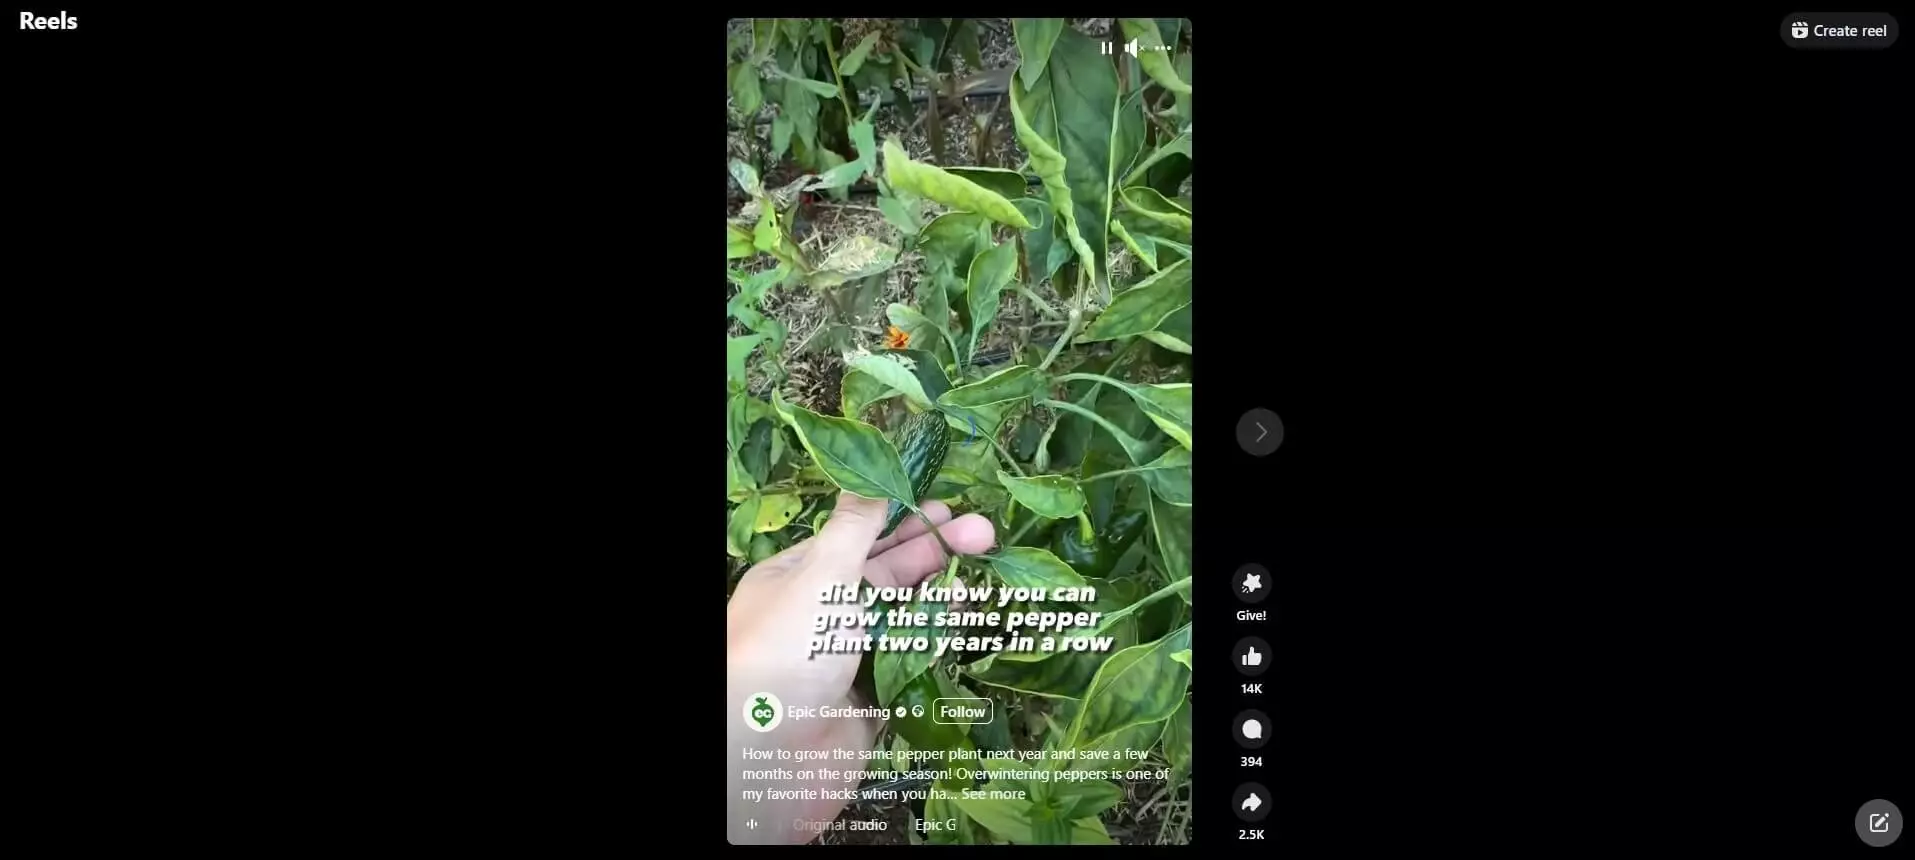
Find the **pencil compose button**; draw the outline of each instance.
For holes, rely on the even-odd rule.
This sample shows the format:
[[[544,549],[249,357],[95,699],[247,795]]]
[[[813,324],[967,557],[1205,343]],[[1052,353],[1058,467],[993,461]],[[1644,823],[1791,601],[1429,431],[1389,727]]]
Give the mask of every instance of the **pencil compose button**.
[[[1885,799],[1876,799],[1864,804],[1856,813],[1855,826],[1858,836],[1867,844],[1874,847],[1886,847],[1898,839],[1903,828],[1900,810],[1891,802]]]

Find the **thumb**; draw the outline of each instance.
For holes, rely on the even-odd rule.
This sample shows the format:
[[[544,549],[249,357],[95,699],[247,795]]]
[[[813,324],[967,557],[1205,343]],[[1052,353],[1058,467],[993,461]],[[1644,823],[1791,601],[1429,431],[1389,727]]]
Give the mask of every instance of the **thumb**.
[[[849,570],[854,580],[861,575],[863,563],[884,527],[888,501],[862,497],[847,491],[842,491],[830,516],[816,537],[813,553],[814,557],[826,561],[825,568]]]

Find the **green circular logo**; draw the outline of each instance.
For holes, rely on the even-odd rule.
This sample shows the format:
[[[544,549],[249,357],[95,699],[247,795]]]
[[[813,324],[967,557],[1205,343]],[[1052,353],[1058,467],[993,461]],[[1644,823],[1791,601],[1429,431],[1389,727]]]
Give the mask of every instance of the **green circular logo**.
[[[782,721],[783,707],[779,699],[773,694],[766,692],[748,697],[743,707],[744,722],[755,731],[768,732],[775,728]]]

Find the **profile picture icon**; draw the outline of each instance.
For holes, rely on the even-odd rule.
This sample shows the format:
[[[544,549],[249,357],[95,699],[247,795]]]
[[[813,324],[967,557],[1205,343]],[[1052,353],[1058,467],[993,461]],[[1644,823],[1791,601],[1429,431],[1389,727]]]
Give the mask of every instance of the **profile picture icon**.
[[[766,692],[748,697],[743,706],[743,717],[747,726],[758,732],[768,732],[777,727],[782,720],[783,706],[779,699],[773,694]]]

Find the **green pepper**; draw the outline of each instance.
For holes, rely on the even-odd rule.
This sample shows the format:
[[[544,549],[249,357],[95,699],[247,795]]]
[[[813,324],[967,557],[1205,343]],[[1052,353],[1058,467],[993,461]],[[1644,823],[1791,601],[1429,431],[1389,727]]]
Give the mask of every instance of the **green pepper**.
[[[931,669],[927,670],[909,683],[900,692],[891,706],[894,712],[900,707],[907,709],[904,716],[893,716],[890,720],[893,730],[903,737],[914,749],[937,750],[946,751],[971,748],[967,725],[951,723],[940,723],[935,720],[934,701],[941,696]]]
[[[1112,570],[1118,561],[1142,533],[1147,517],[1147,511],[1132,510],[1117,514],[1089,544],[1083,541],[1079,529],[1073,527],[1057,528],[1053,540],[1053,553],[1081,576],[1089,578],[1102,578]]]

